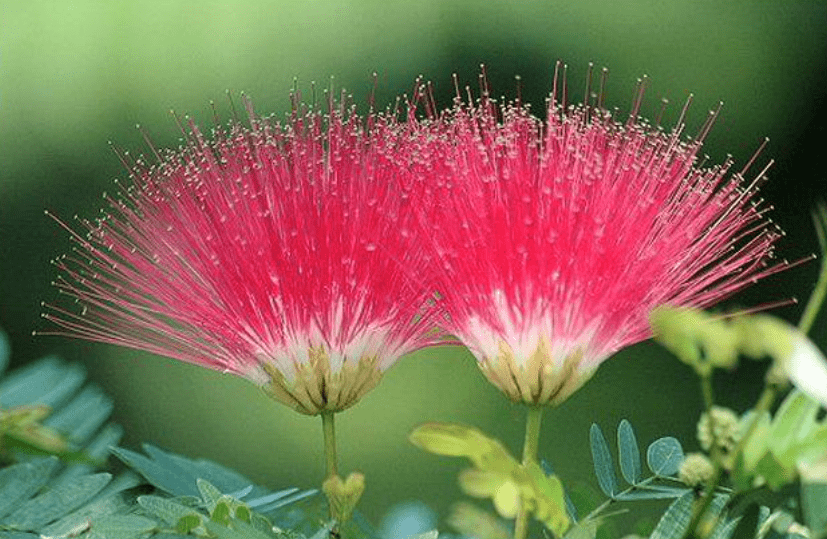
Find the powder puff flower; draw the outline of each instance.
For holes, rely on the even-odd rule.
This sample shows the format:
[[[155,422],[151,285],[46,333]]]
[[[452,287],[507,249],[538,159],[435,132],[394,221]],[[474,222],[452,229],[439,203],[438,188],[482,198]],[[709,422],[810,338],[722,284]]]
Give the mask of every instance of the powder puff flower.
[[[476,103],[463,103],[458,97],[453,108],[436,119],[422,121],[422,153],[429,152],[434,167],[423,186],[437,203],[421,211],[427,239],[437,260],[434,288],[439,293],[449,321],[444,327],[470,349],[487,379],[514,401],[535,405],[560,404],[593,375],[598,366],[619,349],[650,337],[648,314],[659,304],[707,306],[784,267],[767,265],[779,233],[764,217],[755,189],[766,169],[747,184],[743,177],[753,160],[740,172],[730,175],[731,159],[710,168],[697,163],[701,144],[717,113],[712,113],[696,138],[683,141],[683,114],[670,133],[637,118],[643,92],[642,84],[629,119],[623,124],[601,107],[563,105],[552,92],[545,121],[536,118],[521,102],[497,105],[485,92]]]
[[[49,304],[45,317],[62,328],[58,333],[139,349],[248,378],[263,387],[270,396],[305,414],[340,411],[356,403],[402,355],[437,341],[440,335],[433,330],[434,295],[411,277],[425,274],[426,257],[412,235],[410,201],[399,195],[392,182],[406,172],[398,165],[403,129],[390,115],[372,113],[364,120],[341,105],[327,114],[302,109],[298,103],[286,124],[255,116],[249,103],[250,129],[235,121],[228,129],[217,128],[210,141],[191,121],[183,148],[156,155],[158,164],[128,163],[132,182],[115,197],[104,196],[110,207],[99,221],[81,221],[88,234],[72,233],[76,248],[55,262],[61,272],[55,286],[79,302],[80,312]]]

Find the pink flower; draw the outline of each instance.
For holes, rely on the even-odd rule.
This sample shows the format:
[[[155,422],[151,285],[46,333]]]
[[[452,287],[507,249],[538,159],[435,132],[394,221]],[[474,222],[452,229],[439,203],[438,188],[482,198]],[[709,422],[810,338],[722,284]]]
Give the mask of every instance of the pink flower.
[[[98,222],[81,221],[88,232],[85,237],[73,232],[74,252],[55,261],[62,273],[55,285],[81,305],[80,313],[53,305],[45,316],[63,329],[57,333],[139,349],[249,378],[274,398],[306,414],[343,410],[357,402],[402,355],[435,342],[433,294],[416,280],[427,271],[423,249],[411,232],[413,214],[410,201],[400,195],[393,182],[406,173],[398,150],[404,141],[402,128],[389,115],[371,114],[364,120],[343,107],[328,114],[296,108],[286,125],[254,115],[248,102],[252,128],[233,122],[227,131],[218,127],[210,141],[191,122],[184,147],[158,155],[158,163],[149,167],[141,160],[129,165],[132,181],[117,197],[107,197],[109,210]]]
[[[444,328],[470,349],[486,377],[513,401],[534,404],[559,404],[591,377],[599,365],[619,349],[650,337],[648,314],[659,304],[705,307],[780,269],[785,265],[767,266],[778,233],[763,216],[755,185],[765,175],[763,170],[747,185],[741,173],[728,174],[733,161],[710,167],[699,166],[696,156],[717,112],[713,113],[694,140],[682,141],[683,116],[669,133],[638,119],[642,88],[628,121],[620,123],[604,108],[584,106],[564,107],[552,92],[546,121],[535,118],[522,103],[496,105],[486,94],[475,104],[463,104],[458,97],[455,106],[440,118],[422,122],[421,153],[430,153],[431,179],[421,185],[437,203],[421,212],[427,238],[437,259],[434,287],[450,320]]]

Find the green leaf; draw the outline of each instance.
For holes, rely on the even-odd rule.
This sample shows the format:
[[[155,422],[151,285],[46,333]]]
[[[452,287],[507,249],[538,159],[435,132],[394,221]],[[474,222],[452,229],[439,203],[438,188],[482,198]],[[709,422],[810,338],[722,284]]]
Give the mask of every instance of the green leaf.
[[[683,536],[687,529],[691,520],[694,497],[694,492],[688,492],[673,502],[667,509],[659,521],[649,538],[650,539],[679,539]]]
[[[50,391],[60,384],[64,377],[69,375],[71,369],[55,357],[50,356],[37,361],[16,370],[10,375],[5,377],[0,383],[0,403],[5,407],[11,407],[21,405],[43,404],[43,398],[48,395]]]
[[[649,446],[647,452],[647,463],[651,471],[657,476],[662,477],[675,475],[678,471],[684,459],[684,453],[681,445],[679,441],[672,437],[663,437],[653,442]]]
[[[106,484],[110,482],[112,477],[108,472],[78,478],[75,482],[66,484],[46,492],[26,502],[6,518],[6,524],[18,529],[33,530],[61,518],[82,505],[102,490]]]
[[[640,452],[636,437],[632,426],[628,420],[624,419],[619,423],[617,434],[618,440],[619,460],[621,472],[625,480],[630,484],[635,485],[639,481],[642,474],[642,466]]]
[[[177,470],[171,469],[160,465],[155,461],[143,455],[120,447],[110,449],[112,453],[130,467],[139,473],[156,488],[173,495],[198,495],[195,479],[190,483],[189,478],[180,474]]]
[[[769,441],[770,448],[778,455],[783,454],[799,440],[806,437],[816,425],[816,416],[820,408],[819,404],[800,391],[794,389],[783,401],[774,418]]]
[[[614,498],[621,501],[646,500],[669,499],[677,498],[691,491],[691,489],[685,488],[662,486],[647,486],[645,488],[624,494],[622,493]]]
[[[212,512],[221,499],[223,495],[217,488],[207,481],[199,478],[197,481],[197,486],[208,512],[212,513]]]
[[[8,336],[2,331],[0,331],[0,376],[4,372],[8,365],[10,356],[10,346]]]
[[[820,483],[802,482],[801,489],[802,507],[804,518],[804,522],[807,526],[813,532],[812,536],[817,537],[827,535],[827,483]]]
[[[618,486],[614,468],[614,464],[605,438],[601,430],[597,424],[592,424],[590,431],[590,440],[591,450],[595,474],[601,489],[607,496],[614,497],[618,491]]]
[[[410,536],[406,539],[438,539],[439,534],[437,529],[432,530],[417,534]]]
[[[146,512],[156,517],[170,525],[175,525],[182,518],[189,515],[198,513],[193,509],[175,502],[169,499],[158,496],[150,495],[137,497],[137,502]]]
[[[327,539],[330,533],[330,530],[334,527],[334,522],[328,522],[321,528],[312,535],[309,539]]]
[[[43,423],[61,432],[66,433],[70,441],[77,443],[85,443],[95,434],[111,415],[113,408],[113,403],[100,389],[94,386],[86,386],[66,404],[58,409]]]
[[[229,505],[226,501],[222,501],[217,504],[212,512],[211,511],[210,517],[212,520],[226,526],[229,524],[230,519],[231,509]]]
[[[157,529],[157,523],[150,519],[141,516],[133,515],[109,515],[93,521],[91,527],[91,535],[103,538],[114,539],[133,539]]]
[[[124,512],[132,508],[119,496],[114,494],[106,496],[104,491],[109,489],[108,485],[96,498],[93,502],[82,506],[75,511],[63,517],[39,531],[44,538],[57,539],[62,539],[78,535],[79,531],[88,528],[91,524],[116,513]]]
[[[509,472],[519,465],[498,440],[488,437],[476,428],[458,424],[431,422],[419,426],[410,433],[409,440],[415,445],[432,453],[449,456],[460,456],[469,458],[475,466],[486,471]]]
[[[741,516],[730,520],[725,519],[719,522],[719,523],[712,532],[707,539],[730,539],[736,527],[741,520]]]
[[[759,504],[752,503],[746,510],[738,522],[735,528],[731,539],[752,539],[757,536],[757,532],[760,510]]]
[[[564,539],[595,539],[597,534],[598,526],[598,522],[594,520],[584,520],[571,527],[564,537]]]
[[[247,502],[248,506],[255,509],[259,512],[264,513],[268,513],[280,508],[294,503],[319,493],[319,491],[315,489],[297,492],[298,488],[291,488],[266,496]],[[281,495],[288,491],[296,494],[288,495]],[[276,495],[275,501],[269,501]],[[269,500],[264,503],[260,500]]]
[[[0,525],[5,521],[1,518],[16,508],[21,502],[27,500],[45,485],[58,465],[58,459],[54,457],[32,459],[28,462],[17,464],[0,470]]]
[[[182,516],[177,522],[174,527],[176,532],[184,535],[189,534],[198,528],[203,525],[203,519],[200,514],[193,513]]]

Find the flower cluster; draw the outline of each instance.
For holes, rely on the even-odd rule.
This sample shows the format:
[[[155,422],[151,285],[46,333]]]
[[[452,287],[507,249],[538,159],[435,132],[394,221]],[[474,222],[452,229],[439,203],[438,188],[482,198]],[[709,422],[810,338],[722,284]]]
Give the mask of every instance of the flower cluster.
[[[744,184],[746,169],[730,175],[731,160],[714,167],[698,166],[699,149],[718,112],[712,113],[696,138],[683,142],[683,116],[669,133],[637,118],[644,88],[641,84],[630,118],[621,124],[607,110],[586,105],[567,107],[552,94],[545,122],[531,114],[527,106],[517,103],[498,104],[485,93],[477,102],[465,103],[458,96],[454,106],[431,124],[428,141],[422,146],[432,164],[426,190],[432,202],[418,211],[427,212],[428,241],[437,260],[434,288],[441,294],[448,321],[444,327],[471,350],[487,378],[515,402],[557,405],[588,380],[600,363],[620,349],[651,336],[647,315],[659,304],[708,306],[759,279],[783,268],[785,264],[767,265],[779,233],[762,215],[754,188],[764,171],[749,185]]]
[[[400,356],[452,334],[470,349],[486,377],[515,402],[558,404],[584,383],[612,352],[649,337],[647,314],[659,303],[704,307],[783,267],[766,265],[778,234],[763,217],[753,182],[745,186],[743,173],[729,174],[732,161],[711,168],[698,165],[697,156],[713,116],[693,141],[682,140],[683,119],[669,132],[638,119],[641,91],[628,121],[621,123],[602,107],[564,105],[553,92],[544,121],[520,103],[497,104],[487,94],[424,119],[372,113],[364,117],[333,104],[326,114],[297,105],[285,124],[250,114],[250,128],[235,122],[206,139],[192,123],[184,147],[161,155],[157,164],[129,163],[132,179],[98,222],[82,221],[89,234],[74,234],[76,253],[56,261],[63,273],[56,285],[83,305],[80,314],[54,305],[46,316],[73,336],[133,347],[244,376],[263,386],[275,398],[306,414],[341,410],[355,403]]]
[[[427,270],[422,244],[412,234],[415,216],[411,201],[397,195],[394,182],[407,172],[400,158],[403,130],[391,115],[372,115],[367,123],[343,105],[324,113],[297,105],[285,125],[250,113],[251,128],[233,122],[227,131],[218,127],[209,141],[191,122],[185,147],[160,155],[158,164],[128,163],[132,181],[117,197],[107,197],[110,209],[98,222],[82,221],[87,235],[73,234],[77,249],[55,262],[63,273],[55,284],[83,306],[79,314],[54,306],[45,316],[74,336],[141,349],[252,379],[278,400],[306,414],[347,409],[377,383],[382,373],[404,354],[438,341],[432,292],[418,280]]]

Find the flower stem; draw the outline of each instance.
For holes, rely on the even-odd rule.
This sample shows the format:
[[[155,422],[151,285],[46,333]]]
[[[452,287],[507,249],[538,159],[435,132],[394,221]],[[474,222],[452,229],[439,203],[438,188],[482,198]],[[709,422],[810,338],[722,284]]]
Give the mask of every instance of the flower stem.
[[[334,412],[330,411],[323,411],[321,414],[323,429],[325,457],[326,463],[326,478],[334,477],[338,475],[337,464],[337,458],[335,436],[335,419]]]
[[[527,414],[525,438],[523,450],[523,465],[537,462],[537,456],[542,415],[543,410],[542,406],[529,406]],[[527,535],[529,518],[529,514],[521,500],[520,508],[516,518],[514,536],[515,539],[525,539]]]

